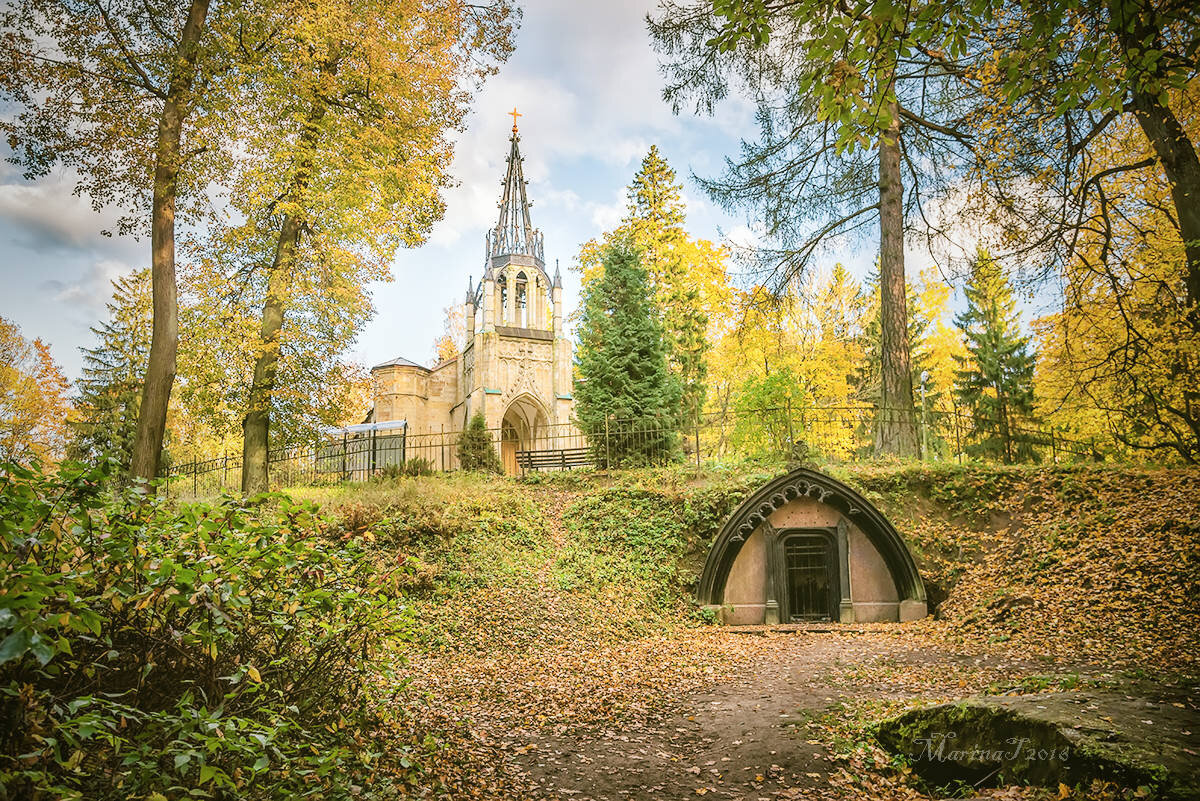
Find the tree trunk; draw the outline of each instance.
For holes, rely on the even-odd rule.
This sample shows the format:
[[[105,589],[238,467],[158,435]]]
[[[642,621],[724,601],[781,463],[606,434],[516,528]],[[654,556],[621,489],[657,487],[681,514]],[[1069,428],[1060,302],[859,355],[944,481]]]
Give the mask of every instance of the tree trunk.
[[[1171,109],[1160,101],[1159,88],[1166,83],[1163,72],[1165,59],[1156,60],[1148,73],[1140,56],[1148,47],[1157,47],[1161,42],[1161,20],[1154,18],[1153,5],[1128,4],[1123,0],[1110,0],[1110,9],[1125,58],[1131,86],[1131,110],[1154,150],[1168,180],[1184,247],[1187,264],[1185,279],[1187,311],[1186,318],[1193,330],[1200,331],[1200,159],[1185,129]]]
[[[903,193],[901,170],[899,106],[894,100],[891,109],[892,121],[887,131],[880,137],[879,148],[881,377],[881,406],[875,446],[877,455],[890,455],[908,458],[917,456],[916,416],[913,396],[906,304],[904,256]]]
[[[279,356],[279,336],[283,326],[286,299],[292,273],[295,268],[297,248],[300,236],[300,223],[295,215],[287,215],[281,227],[269,278],[260,331],[259,352],[255,365],[247,412],[243,421],[244,442],[242,472],[242,493],[247,496],[267,491],[269,485],[268,466],[269,444],[269,409],[271,396],[276,384]]]
[[[151,343],[139,410],[137,431],[131,457],[131,476],[148,480],[157,477],[165,430],[169,401],[176,369],[176,358],[179,332],[175,262],[175,209],[178,177],[181,166],[180,146],[184,121],[192,108],[186,97],[195,79],[199,43],[209,6],[209,0],[193,0],[177,49],[178,68],[171,78],[158,127],[151,225],[151,267],[153,319]]]
[[[1169,107],[1161,104],[1157,97],[1143,91],[1133,91],[1132,96],[1133,113],[1151,144],[1167,177],[1185,250],[1187,265],[1185,279],[1188,322],[1194,330],[1200,331],[1200,220],[1200,160],[1182,125]]]

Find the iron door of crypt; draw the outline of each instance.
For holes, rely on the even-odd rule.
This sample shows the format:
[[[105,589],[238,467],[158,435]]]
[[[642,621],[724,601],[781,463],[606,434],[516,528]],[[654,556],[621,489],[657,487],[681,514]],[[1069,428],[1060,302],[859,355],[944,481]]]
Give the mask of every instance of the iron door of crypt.
[[[797,533],[783,538],[784,568],[787,607],[785,621],[790,622],[823,621],[836,620],[839,591],[836,564],[836,551],[833,538],[823,533]]]

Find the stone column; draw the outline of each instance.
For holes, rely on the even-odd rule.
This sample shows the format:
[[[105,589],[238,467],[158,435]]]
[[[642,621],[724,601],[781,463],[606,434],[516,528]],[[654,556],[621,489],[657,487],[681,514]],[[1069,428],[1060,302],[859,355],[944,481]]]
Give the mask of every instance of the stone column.
[[[529,307],[529,325],[530,329],[540,329],[541,325],[541,273],[535,270],[532,277],[526,285],[526,292],[527,298],[526,302]]]
[[[562,290],[561,286],[555,286],[552,291],[553,321],[552,328],[556,338],[562,336],[563,332],[562,297]]]
[[[515,279],[512,270],[510,269],[505,271],[505,283],[507,294],[507,300],[505,312],[505,324],[509,326],[515,325],[516,315]]]
[[[840,623],[855,623],[851,589],[851,581],[849,565],[849,555],[848,526],[845,518],[839,518],[836,537],[836,546],[838,563],[840,596],[838,614]]]
[[[777,530],[768,522],[763,522],[761,530],[764,539],[766,580],[765,585],[765,607],[764,624],[769,625],[778,625],[780,621],[780,606],[778,600],[778,594],[787,589],[783,587],[776,587],[777,574],[781,573],[782,566]]]

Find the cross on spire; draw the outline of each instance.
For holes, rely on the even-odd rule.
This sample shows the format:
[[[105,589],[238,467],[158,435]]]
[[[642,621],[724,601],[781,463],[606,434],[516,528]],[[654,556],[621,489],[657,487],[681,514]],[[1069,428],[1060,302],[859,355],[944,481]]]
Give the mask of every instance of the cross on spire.
[[[516,106],[509,114],[513,117],[513,126],[512,130],[514,134],[518,132],[517,121],[517,117],[524,116],[517,111]]]

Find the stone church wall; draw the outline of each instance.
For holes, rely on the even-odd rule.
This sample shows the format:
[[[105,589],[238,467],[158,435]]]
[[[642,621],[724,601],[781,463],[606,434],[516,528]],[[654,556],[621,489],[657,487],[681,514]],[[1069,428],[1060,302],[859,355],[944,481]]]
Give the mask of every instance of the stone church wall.
[[[373,370],[376,422],[407,420],[409,432],[415,434],[457,429],[452,422],[452,410],[458,403],[458,369],[457,358],[441,363],[432,370],[417,366],[397,365]]]

